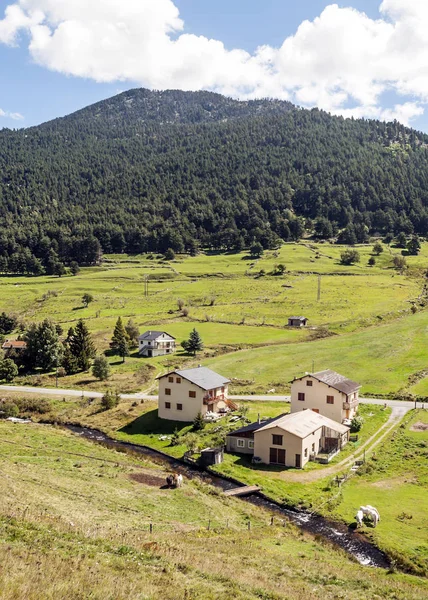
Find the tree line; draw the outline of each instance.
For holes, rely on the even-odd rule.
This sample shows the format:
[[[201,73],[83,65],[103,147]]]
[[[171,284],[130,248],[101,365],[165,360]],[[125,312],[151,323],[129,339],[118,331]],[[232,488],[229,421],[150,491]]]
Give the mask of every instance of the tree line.
[[[321,239],[336,237],[340,243],[349,244],[366,241],[368,234],[378,233],[383,236],[426,235],[428,227],[428,137],[396,123],[337,118],[318,110],[302,110],[282,102],[265,100],[241,103],[214,94],[177,92],[161,93],[135,90],[44,125],[20,131],[0,130],[0,273],[63,274],[65,266],[97,264],[103,253],[182,252],[196,253],[200,247],[229,251],[243,250],[258,242],[265,250],[283,241],[299,240],[306,230]]]

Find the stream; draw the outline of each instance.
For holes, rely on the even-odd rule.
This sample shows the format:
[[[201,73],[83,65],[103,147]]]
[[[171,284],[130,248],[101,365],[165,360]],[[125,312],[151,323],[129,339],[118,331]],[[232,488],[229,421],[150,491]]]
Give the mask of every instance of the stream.
[[[285,508],[267,498],[261,493],[255,493],[249,496],[240,497],[242,500],[267,509],[292,522],[305,531],[323,538],[344,550],[356,559],[360,564],[381,568],[388,568],[390,563],[386,555],[375,546],[363,535],[341,523],[332,521],[327,518],[305,512]],[[87,439],[113,449],[127,449],[139,454],[162,466],[168,465],[171,469],[178,471],[190,479],[196,476],[201,477],[208,483],[223,490],[239,487],[237,483],[221,476],[188,464],[153,449],[128,442],[117,441],[97,430],[73,425],[66,425],[67,429]]]

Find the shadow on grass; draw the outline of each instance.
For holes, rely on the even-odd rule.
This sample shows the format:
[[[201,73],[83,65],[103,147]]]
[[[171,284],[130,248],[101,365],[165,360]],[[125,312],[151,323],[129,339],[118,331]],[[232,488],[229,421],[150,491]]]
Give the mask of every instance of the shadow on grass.
[[[156,409],[143,414],[123,427],[119,431],[128,435],[150,434],[157,435],[172,435],[176,430],[180,433],[184,433],[192,427],[192,423],[188,423],[179,421],[172,421],[158,418],[158,409]]]
[[[82,310],[88,307],[82,306],[78,306],[76,307],[75,307],[71,310],[76,311]]]
[[[233,464],[240,466],[250,469],[253,471],[261,471],[268,472],[281,473],[285,471],[294,471],[297,470],[293,467],[288,467],[281,465],[270,465],[262,463],[252,463],[250,458],[252,457],[238,454],[234,454],[232,455],[238,457],[238,460]]]

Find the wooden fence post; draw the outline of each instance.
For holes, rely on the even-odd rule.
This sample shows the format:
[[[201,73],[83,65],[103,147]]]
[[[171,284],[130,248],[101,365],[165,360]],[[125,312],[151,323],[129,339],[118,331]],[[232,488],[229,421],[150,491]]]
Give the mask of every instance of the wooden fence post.
[[[151,522],[149,526],[150,534],[154,533],[153,532],[153,525]]]

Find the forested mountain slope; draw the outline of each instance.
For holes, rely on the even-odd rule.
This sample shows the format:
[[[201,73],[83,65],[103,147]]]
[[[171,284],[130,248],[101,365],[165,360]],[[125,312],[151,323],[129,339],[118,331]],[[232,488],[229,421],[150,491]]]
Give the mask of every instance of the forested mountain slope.
[[[207,92],[152,92],[140,89],[126,92],[61,119],[25,130],[0,130],[0,271],[32,272],[51,267],[56,260],[92,264],[101,252],[173,251],[193,250],[196,243],[217,248],[241,248],[257,239],[265,248],[275,244],[276,239],[299,239],[305,227],[313,227],[321,238],[344,229],[343,241],[363,241],[368,232],[425,234],[428,230],[428,137],[398,124],[345,119],[316,110],[301,110],[286,102],[265,100],[240,102]]]

